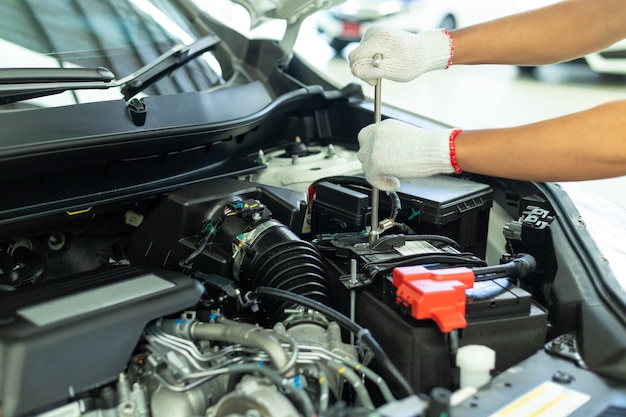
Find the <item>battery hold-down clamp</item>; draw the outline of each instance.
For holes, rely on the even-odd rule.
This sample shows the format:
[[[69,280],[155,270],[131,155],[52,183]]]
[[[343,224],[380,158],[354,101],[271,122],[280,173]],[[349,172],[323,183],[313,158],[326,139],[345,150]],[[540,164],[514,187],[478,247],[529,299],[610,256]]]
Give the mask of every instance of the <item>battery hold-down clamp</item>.
[[[475,268],[457,267],[431,270],[421,266],[415,266],[397,267],[393,269],[392,282],[396,289],[396,302],[409,309],[412,317],[419,320],[432,319],[442,332],[446,333],[467,327],[467,322],[465,317],[466,309],[466,290],[474,287],[474,282],[490,280],[506,277],[511,278],[519,278],[529,274],[536,269],[536,260],[528,254],[519,254],[516,258],[499,265]]]

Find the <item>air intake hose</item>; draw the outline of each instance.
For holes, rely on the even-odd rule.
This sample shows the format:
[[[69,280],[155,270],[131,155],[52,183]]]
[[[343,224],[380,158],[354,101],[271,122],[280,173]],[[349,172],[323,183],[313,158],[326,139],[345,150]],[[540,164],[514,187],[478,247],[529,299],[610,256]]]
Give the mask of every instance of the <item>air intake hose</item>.
[[[275,220],[268,220],[258,226],[247,233],[237,236],[233,270],[233,274],[243,287],[252,290],[260,286],[276,288],[302,295],[327,305],[330,301],[330,293],[327,274],[322,257],[316,248],[310,243],[301,239],[286,226]],[[270,324],[283,319],[283,310],[295,304],[279,300],[267,300],[262,307],[266,319]]]

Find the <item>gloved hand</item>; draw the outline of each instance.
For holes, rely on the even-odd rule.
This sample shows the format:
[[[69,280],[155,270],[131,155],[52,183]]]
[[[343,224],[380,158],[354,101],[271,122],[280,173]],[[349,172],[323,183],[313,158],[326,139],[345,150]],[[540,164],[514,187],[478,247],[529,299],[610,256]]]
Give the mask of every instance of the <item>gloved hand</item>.
[[[378,77],[403,82],[412,80],[428,71],[447,68],[451,63],[453,55],[452,40],[447,31],[440,29],[431,30],[416,34],[380,25],[375,25],[368,28],[359,46],[349,54],[349,62],[353,75],[366,81],[374,86]],[[382,59],[378,67],[373,66],[374,58],[376,54],[382,54]]]
[[[438,130],[425,130],[409,124],[392,119],[387,119],[381,122],[369,125],[362,129],[358,136],[360,146],[358,157],[362,164],[366,178],[370,184],[384,191],[397,191],[400,185],[399,178],[411,178],[428,176],[440,173],[461,173],[460,169],[456,163],[456,157],[454,151],[454,140],[460,129]]]

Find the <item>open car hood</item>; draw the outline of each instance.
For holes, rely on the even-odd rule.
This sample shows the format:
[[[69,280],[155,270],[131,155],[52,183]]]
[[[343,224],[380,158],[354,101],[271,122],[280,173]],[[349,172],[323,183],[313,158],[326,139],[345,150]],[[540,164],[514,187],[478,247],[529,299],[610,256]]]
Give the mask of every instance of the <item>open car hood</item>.
[[[327,9],[342,3],[346,0],[263,0],[259,1],[249,0],[234,0],[234,2],[243,6],[250,13],[251,28],[255,28],[266,22],[276,20],[284,20],[286,23],[286,28],[280,44],[286,58],[291,57],[296,39],[302,23],[304,19],[321,10]]]
[[[321,10],[327,9],[342,3],[346,0],[277,0],[263,0],[259,1],[239,0],[235,0],[235,2],[245,7],[251,15],[252,27],[255,27],[269,20],[279,19],[285,20],[290,24],[300,21],[313,14]]]

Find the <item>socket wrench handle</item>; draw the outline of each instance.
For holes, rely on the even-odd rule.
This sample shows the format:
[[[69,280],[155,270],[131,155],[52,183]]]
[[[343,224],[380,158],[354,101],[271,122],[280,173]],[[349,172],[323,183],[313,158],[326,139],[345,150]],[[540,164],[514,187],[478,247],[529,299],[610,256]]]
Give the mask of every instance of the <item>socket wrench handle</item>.
[[[375,86],[375,94],[374,98],[375,102],[374,113],[375,123],[381,122],[381,78],[377,78]],[[382,54],[376,54],[373,59],[373,67],[379,67],[382,60]]]
[[[379,208],[379,191],[377,187],[372,186],[371,193],[371,228],[369,236],[369,243],[372,244],[379,238],[378,212]],[[375,86],[374,105],[374,120],[376,124],[382,121],[381,111],[381,78],[377,78]],[[373,66],[378,68],[383,58],[381,54],[376,54],[373,58]]]

